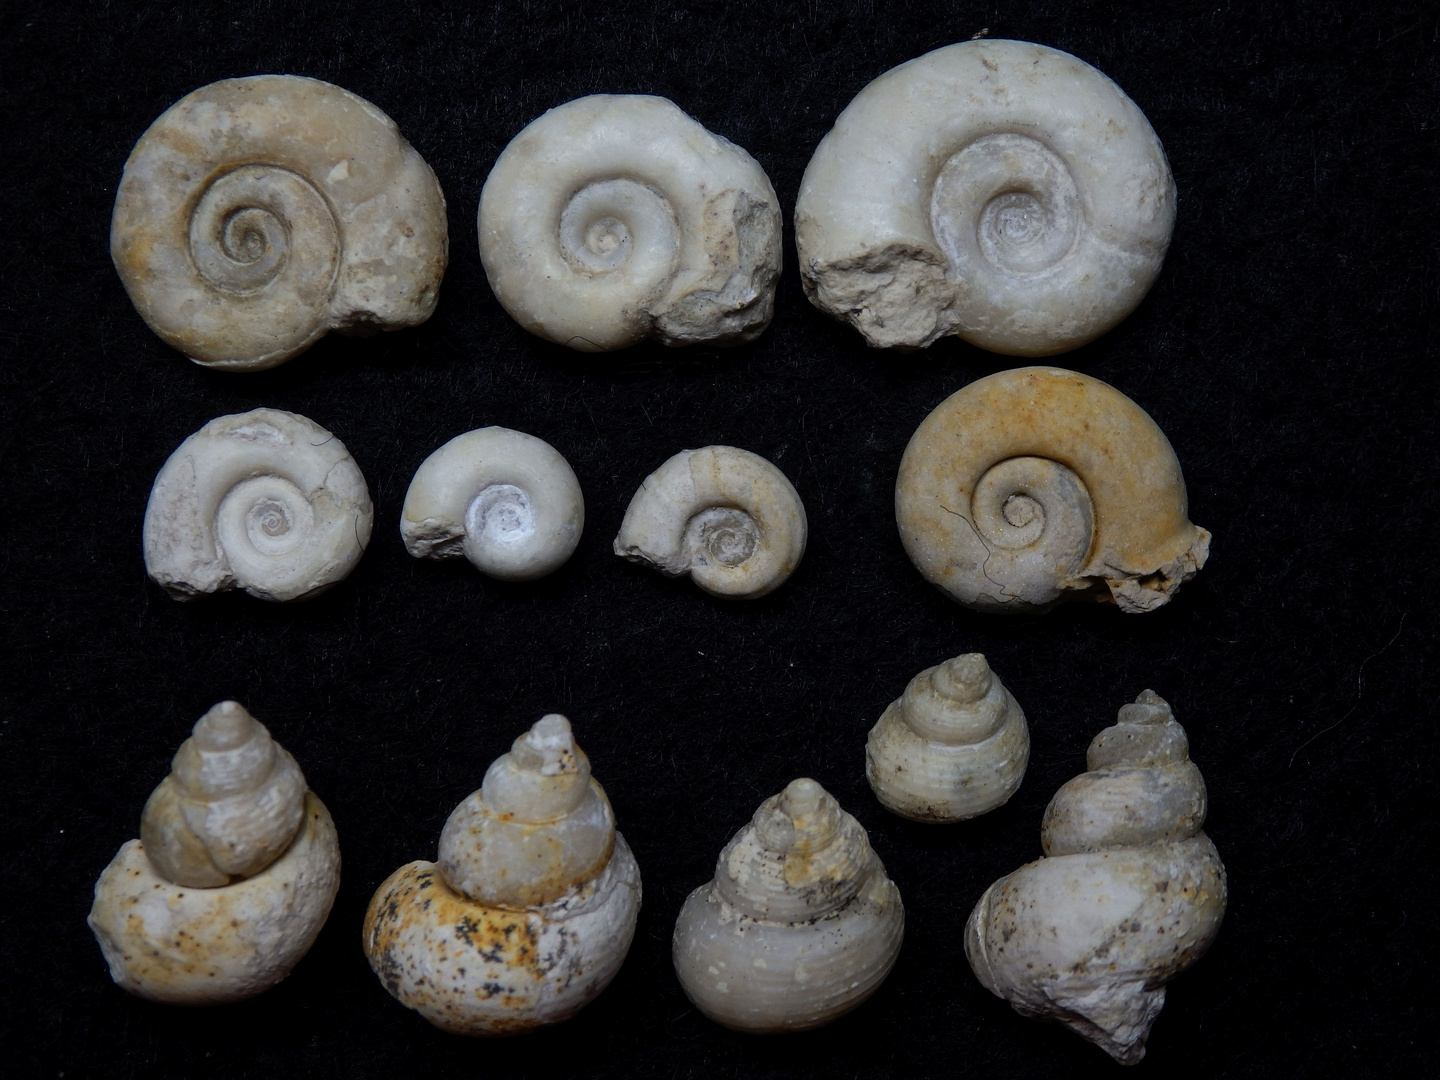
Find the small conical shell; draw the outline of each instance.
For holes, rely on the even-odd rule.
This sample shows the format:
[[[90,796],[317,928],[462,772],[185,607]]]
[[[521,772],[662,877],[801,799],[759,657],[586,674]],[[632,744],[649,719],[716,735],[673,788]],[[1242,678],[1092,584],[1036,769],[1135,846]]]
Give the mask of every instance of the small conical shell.
[[[257,874],[277,859],[294,839],[303,819],[306,784],[294,757],[273,741],[267,729],[237,702],[227,700],[215,706],[200,719],[173,759],[172,771],[153,792],[142,813],[141,840],[151,864],[162,877],[176,884],[199,888],[223,886]]]
[[[859,1005],[881,984],[896,959],[903,936],[904,915],[899,893],[869,844],[864,829],[814,780],[801,778],[764,803],[721,853],[714,880],[691,893],[676,923],[672,954],[681,985],[694,1004],[711,1019],[735,1030],[758,1032],[810,1029],[828,1023]]]
[[[914,820],[926,822],[955,822],[981,815],[1005,803],[1020,786],[1028,761],[1029,731],[1023,711],[980,653],[969,653],[923,671],[912,679],[902,696],[890,705],[869,734],[866,751],[866,775],[879,800],[891,811]]]

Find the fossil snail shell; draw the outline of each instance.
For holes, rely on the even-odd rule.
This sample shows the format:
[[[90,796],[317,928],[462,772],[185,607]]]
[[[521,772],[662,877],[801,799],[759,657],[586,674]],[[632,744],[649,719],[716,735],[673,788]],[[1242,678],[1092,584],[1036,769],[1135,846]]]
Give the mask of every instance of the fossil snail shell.
[[[749,600],[766,595],[782,584],[798,566],[807,542],[807,518],[798,493],[780,470],[761,456],[735,447],[711,446],[677,453],[646,478],[629,505],[614,544],[615,553],[631,561],[650,566],[669,576],[689,575],[700,588],[716,596]]]
[[[425,321],[433,311],[447,259],[446,204],[434,174],[386,115],[369,102],[330,83],[295,76],[263,75],[212,83],[182,98],[155,121],[135,146],[126,164],[116,197],[111,230],[112,259],[136,308],[156,334],[199,364],[231,370],[257,370],[275,366],[303,351],[331,329],[355,333],[406,327]]]
[[[143,543],[147,573],[175,599],[188,600],[204,594],[239,588],[264,600],[287,601],[311,597],[345,578],[358,562],[370,538],[374,512],[363,475],[343,444],[333,434],[303,416],[277,410],[261,409],[214,419],[179,445],[156,476],[144,518]]]
[[[980,653],[969,653],[923,671],[912,679],[902,696],[890,705],[870,732],[866,749],[866,775],[879,800],[889,809],[902,816],[922,822],[955,822],[981,815],[1005,803],[1020,786],[1029,758],[1029,731],[1023,711]]]
[[[871,346],[915,349],[951,333],[992,352],[1043,357],[1078,347],[1112,328],[1140,303],[1159,272],[1173,229],[1176,191],[1161,144],[1140,109],[1108,77],[1069,54],[1025,41],[977,40],[941,48],[886,72],[860,91],[819,145],[804,175],[794,215],[803,285],[814,305],[857,328]]]
[[[541,719],[487,770],[482,787],[458,805],[442,830],[438,864],[418,860],[400,868],[378,887],[366,913],[362,940],[370,966],[395,998],[447,1032],[476,1036],[516,1034],[569,1018],[600,993],[618,973],[633,936],[641,899],[640,870],[615,825],[611,808],[564,716],[552,714]]]
[[[175,756],[171,774],[157,787],[144,808],[140,839],[126,842],[99,878],[89,919],[115,982],[131,993],[157,1001],[188,1005],[223,1004],[254,996],[281,981],[310,948],[327,918],[339,886],[340,855],[334,825],[323,803],[309,790],[295,761],[240,704],[226,700],[202,716]]]
[[[1071,371],[1036,366],[997,373],[967,385],[941,403],[917,428],[903,456],[896,484],[896,518],[907,554],[926,579],[966,606],[985,611],[1027,611],[1046,608],[1061,599],[1089,597],[1113,600],[1125,613],[1147,612],[1161,606],[1206,563],[1211,536],[1188,520],[1187,494],[1178,461],[1165,435],[1139,406],[1108,384]]]
[[[822,1026],[858,1006],[880,986],[896,960],[903,939],[904,913],[899,892],[870,846],[864,829],[816,781],[801,777],[761,804],[750,823],[737,833],[719,856],[714,880],[691,893],[678,916],[673,939],[673,964],[686,995],[707,1017],[729,1028],[748,1032],[800,1031]]]
[[[407,551],[417,558],[444,558],[462,554],[483,573],[505,580],[533,580],[557,570],[573,553],[584,526],[584,501],[577,478],[564,457],[540,438],[502,427],[489,427],[460,434],[425,459],[410,484],[402,513],[401,532]]]
[[[759,164],[741,148],[708,131],[666,98],[640,95],[597,95],[574,100],[550,110],[521,131],[500,155],[482,190],[478,222],[482,261],[494,293],[511,316],[534,335],[587,353],[620,349],[652,336],[670,347],[703,342],[734,344],[754,339],[769,325],[782,260],[780,207],[774,190]]]
[[[1165,1002],[1165,983],[1193,964],[1215,940],[1226,905],[1226,874],[1213,844],[1201,829],[1206,815],[1206,790],[1200,772],[1188,757],[1188,739],[1165,701],[1149,690],[1120,710],[1118,724],[1102,731],[1089,746],[1086,772],[1061,787],[1047,808],[1042,826],[1044,857],[993,883],[973,909],[966,928],[966,953],[979,981],[1025,1016],[1060,1021],[1125,1065],[1142,1059],[1149,1030]]]

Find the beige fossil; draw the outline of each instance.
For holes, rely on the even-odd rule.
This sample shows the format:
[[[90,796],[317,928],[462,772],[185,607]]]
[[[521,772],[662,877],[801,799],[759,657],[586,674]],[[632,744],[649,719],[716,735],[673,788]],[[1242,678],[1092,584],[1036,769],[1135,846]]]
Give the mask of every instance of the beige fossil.
[[[594,95],[556,106],[523,129],[500,155],[482,190],[478,219],[481,258],[493,290],[505,309],[529,332],[586,353],[619,349],[651,337],[670,347],[703,342],[732,345],[756,338],[770,322],[782,258],[780,204],[764,171],[746,151],[707,130],[667,99],[642,95]]]
[[[1189,521],[1186,487],[1172,447],[1151,418],[1127,396],[1100,380],[1058,368],[1032,367],[1000,372],[967,385],[936,407],[913,434],[901,461],[895,495],[897,524],[907,553],[925,578],[964,605],[986,611],[1033,611],[1070,597],[1111,600],[1127,613],[1147,612],[1160,607],[1206,563],[1211,535]]]
[[[1159,272],[1173,229],[1176,191],[1161,144],[1140,109],[1106,76],[1068,53],[1022,41],[976,40],[941,48],[883,73],[857,95],[819,145],[804,175],[794,215],[802,282],[814,305],[857,328],[872,346],[914,349],[951,333],[995,353],[1044,357],[1078,347],[1115,326],[1140,303]]]
[[[433,311],[448,257],[445,201],[432,171],[385,114],[366,100],[326,82],[296,76],[262,75],[210,83],[181,99],[156,120],[137,143],[126,164],[113,209],[110,252],[139,314],[162,339],[200,364],[231,370],[257,370],[275,366],[303,351],[331,329],[354,334],[406,327],[425,321]]]

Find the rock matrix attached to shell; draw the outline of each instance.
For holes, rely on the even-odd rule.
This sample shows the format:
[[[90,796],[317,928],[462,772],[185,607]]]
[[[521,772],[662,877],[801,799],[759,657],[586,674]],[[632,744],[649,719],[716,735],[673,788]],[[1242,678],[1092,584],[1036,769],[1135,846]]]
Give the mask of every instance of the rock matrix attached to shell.
[[[1226,875],[1215,847],[1202,829],[1206,814],[1206,789],[1198,768],[1188,758],[1188,739],[1165,701],[1148,689],[1120,711],[1118,724],[1101,732],[1089,746],[1086,772],[1061,787],[1047,808],[1042,826],[1044,857],[993,883],[971,913],[966,930],[966,952],[973,970],[986,988],[1008,1001],[1021,1015],[1063,1023],[1125,1065],[1142,1059],[1147,1035],[1165,1001],[1165,983],[1192,965],[1214,942],[1226,907]]]
[[[262,75],[211,83],[184,97],[159,117],[139,140],[126,163],[113,210],[110,253],[139,314],[165,341],[198,363],[228,370],[257,370],[275,366],[303,351],[330,330],[357,334],[412,326],[430,318],[448,259],[445,199],[431,170],[384,113],[366,100],[326,82],[296,76]]]
[[[438,864],[419,860],[403,866],[378,887],[366,913],[362,946],[373,970],[396,999],[447,1032],[475,1037],[517,1034],[570,1018],[600,993],[619,972],[633,936],[641,899],[640,869],[615,825],[612,809],[564,717],[553,713],[542,718],[487,770],[482,787],[459,804],[442,830]]]
[[[1029,731],[1023,711],[980,653],[969,653],[923,671],[912,679],[902,696],[890,705],[870,732],[866,749],[866,775],[878,798],[890,811],[921,822],[957,822],[989,812],[1007,801],[1020,786],[1029,758]]]
[[[334,825],[326,808],[308,788],[295,761],[241,705],[226,700],[202,716],[175,756],[172,771],[157,787],[143,810],[140,839],[127,842],[98,879],[89,920],[117,984],[136,995],[165,1003],[188,1005],[224,1004],[257,995],[282,980],[310,948],[327,918],[339,886],[340,855]]]
[[[1162,146],[1140,109],[1106,76],[1068,53],[1022,41],[976,40],[941,48],[883,73],[857,95],[819,145],[803,177],[795,213],[802,283],[814,305],[857,328],[872,346],[915,350],[951,333],[990,351],[1021,356],[1048,356],[1078,347],[1112,328],[1139,304],[1158,274],[1174,227],[1175,189]]]
[[[793,780],[783,792],[766,800],[720,854],[714,880],[694,891],[683,906],[674,930],[673,955],[676,972],[688,997],[709,1018],[731,1029],[748,1032],[800,1031],[822,1026],[858,1006],[879,987],[895,962],[903,939],[904,913],[899,892],[869,844],[865,830],[813,779]]]
[[[1144,613],[1164,605],[1207,561],[1211,534],[1189,521],[1186,487],[1176,455],[1159,427],[1135,402],[1104,382],[1064,369],[1032,367],[1000,372],[967,385],[937,406],[915,431],[902,458],[895,489],[896,520],[906,552],[925,578],[965,606],[994,613],[1044,610],[1060,600],[1090,598],[1113,601],[1126,613]]]
[[[641,95],[594,95],[549,110],[522,130],[500,155],[482,190],[478,223],[482,262],[494,293],[510,315],[530,333],[583,352],[613,351],[652,337],[668,347],[699,343],[736,344],[755,339],[770,322],[782,259],[780,203],[763,169],[743,149],[708,131],[665,98]]]

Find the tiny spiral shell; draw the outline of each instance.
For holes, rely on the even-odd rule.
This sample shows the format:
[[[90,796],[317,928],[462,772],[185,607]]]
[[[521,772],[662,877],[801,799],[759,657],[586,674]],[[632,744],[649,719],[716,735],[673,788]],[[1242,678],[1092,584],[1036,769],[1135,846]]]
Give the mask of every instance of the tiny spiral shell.
[[[312,597],[348,576],[368,545],[374,513],[363,475],[339,438],[307,418],[280,410],[261,409],[214,419],[179,445],[157,475],[147,507],[142,531],[147,573],[176,599],[188,600],[204,594],[239,588],[264,600],[287,601]]]
[[[1035,367],[996,373],[962,388],[935,408],[914,432],[901,462],[895,496],[897,524],[908,556],[927,579],[964,605],[983,611],[1040,611],[1063,599],[1091,597],[1111,600],[1127,613],[1158,609],[1207,562],[1211,534],[1189,521],[1185,483],[1172,447],[1151,418],[1128,397],[1103,382],[1066,370]]]
[[[664,98],[640,95],[594,95],[555,107],[522,130],[500,155],[482,190],[478,219],[481,257],[493,291],[510,315],[534,335],[585,352],[617,350],[651,336],[670,346],[706,342],[732,344],[752,340],[769,325],[781,262],[781,217],[778,200],[764,171],[745,150],[713,134]]]
[[[800,1031],[822,1026],[858,1006],[879,987],[895,962],[903,939],[904,913],[899,893],[870,846],[864,829],[815,780],[800,778],[766,801],[721,853],[713,881],[691,893],[677,920],[673,941],[673,961],[685,994],[710,1019],[738,1031]]]
[[[1029,758],[1029,731],[1023,711],[980,653],[969,653],[923,671],[912,679],[902,696],[890,705],[870,732],[866,749],[866,774],[873,790],[887,809],[913,820],[929,822],[957,822],[983,814],[1005,803],[1020,786]]]
[[[1174,225],[1174,182],[1158,139],[1140,109],[1106,76],[1069,54],[1025,41],[977,40],[941,48],[884,73],[858,94],[819,145],[806,171],[795,210],[802,281],[813,304],[858,328],[873,347],[921,348],[952,332],[987,350],[1021,356],[1046,356],[1078,347],[1113,327],[1138,305],[1159,272]]]
[[[703,590],[717,596],[735,599],[757,599],[779,587],[795,570],[804,554],[808,531],[805,509],[793,485],[775,465],[751,452],[730,446],[712,446],[674,454],[644,481],[629,505],[614,544],[615,553],[633,562],[648,565],[671,577],[688,575]]]
[[[130,153],[117,194],[111,229],[112,258],[139,313],[157,334],[199,364],[233,370],[258,370],[279,364],[307,348],[331,329],[357,333],[415,325],[431,316],[447,260],[445,203],[434,175],[385,114],[369,102],[329,83],[295,76],[264,75],[211,83],[184,97],[154,122]]]
[[[1226,907],[1227,881],[1218,853],[1202,829],[1207,809],[1205,785],[1197,767],[1188,759],[1188,739],[1165,701],[1148,689],[1120,711],[1119,722],[1094,738],[1087,755],[1088,771],[1063,785],[1047,808],[1042,826],[1044,857],[993,883],[972,911],[966,927],[966,954],[980,982],[1024,1016],[1060,1021],[1125,1065],[1142,1059],[1149,1030],[1165,1002],[1165,983],[1193,964],[1214,942]]]
[[[577,478],[564,457],[542,439],[503,427],[486,427],[455,437],[426,458],[411,481],[402,513],[401,534],[408,552],[418,558],[443,558],[462,554],[483,573],[504,580],[533,580],[557,570],[574,552],[584,527],[584,500]]]

